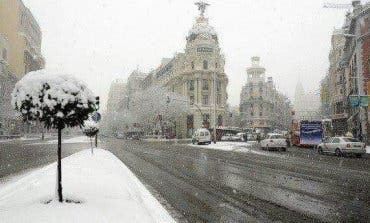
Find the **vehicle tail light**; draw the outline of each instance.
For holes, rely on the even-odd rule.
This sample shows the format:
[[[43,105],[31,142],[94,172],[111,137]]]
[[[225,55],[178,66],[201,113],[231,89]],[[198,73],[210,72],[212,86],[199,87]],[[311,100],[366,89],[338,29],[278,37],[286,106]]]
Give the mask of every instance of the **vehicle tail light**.
[[[347,144],[346,147],[349,148],[352,146],[349,144]]]

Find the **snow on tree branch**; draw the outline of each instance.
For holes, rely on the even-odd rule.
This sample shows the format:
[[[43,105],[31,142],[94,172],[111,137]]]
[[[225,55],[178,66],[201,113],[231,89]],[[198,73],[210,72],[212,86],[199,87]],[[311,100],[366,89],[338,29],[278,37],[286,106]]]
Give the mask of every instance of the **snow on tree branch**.
[[[16,85],[12,94],[12,105],[14,109],[20,112],[25,121],[34,121],[38,120],[44,123],[45,127],[50,128],[62,128],[66,127],[82,126],[84,120],[88,119],[89,114],[98,109],[99,102],[99,98],[94,96],[94,94],[87,88],[85,84],[72,76],[57,72],[44,69],[28,73]]]

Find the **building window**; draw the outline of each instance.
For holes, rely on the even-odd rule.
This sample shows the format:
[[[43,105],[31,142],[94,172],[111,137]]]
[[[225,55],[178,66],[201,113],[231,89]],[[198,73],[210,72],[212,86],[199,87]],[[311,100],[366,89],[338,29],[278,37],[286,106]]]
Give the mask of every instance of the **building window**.
[[[217,80],[216,85],[216,89],[218,93],[221,89],[221,81]]]
[[[194,70],[195,66],[193,60],[191,63],[191,69]]]
[[[216,61],[215,66],[215,68],[218,68],[218,63]]]
[[[208,98],[209,100],[208,95],[203,95],[202,98],[202,105],[208,105]]]
[[[207,70],[208,68],[208,61],[204,60],[203,63],[203,69]]]
[[[7,55],[7,50],[8,49],[4,48],[2,50],[2,56],[3,60],[7,61],[8,56]]]
[[[187,118],[187,129],[193,129],[194,127],[194,116],[192,115],[188,115]]]
[[[220,105],[221,103],[221,94],[217,94],[217,105]]]
[[[260,118],[261,117],[263,116],[263,112],[261,110],[259,113]]]
[[[208,84],[208,80],[207,79],[203,79],[202,82],[202,90],[208,90],[209,88]]]
[[[218,115],[218,117],[217,122],[218,126],[222,126],[223,122],[223,120],[222,115]]]
[[[195,98],[192,94],[190,97],[190,105],[194,105],[195,99]]]
[[[188,82],[189,88],[190,91],[194,91],[194,80],[191,80]]]

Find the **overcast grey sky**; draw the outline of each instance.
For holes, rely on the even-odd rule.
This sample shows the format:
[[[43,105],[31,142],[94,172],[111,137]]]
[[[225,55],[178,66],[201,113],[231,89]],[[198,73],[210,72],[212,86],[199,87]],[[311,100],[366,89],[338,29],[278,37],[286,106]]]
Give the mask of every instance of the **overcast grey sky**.
[[[162,57],[172,57],[174,53],[183,51],[185,44],[185,38],[198,13],[193,0],[36,0],[24,0],[40,24],[43,34],[42,52],[46,59],[46,67],[62,69],[74,74],[88,84],[96,94],[100,95],[105,105],[110,84],[114,79],[127,77],[132,70],[139,66],[144,72],[158,66]],[[218,33],[221,47],[226,57],[226,72],[229,78],[229,103],[236,106],[239,102],[239,96],[242,86],[246,80],[246,68],[250,63],[250,57],[259,55],[268,75],[273,77],[278,89],[290,97],[294,95],[294,89],[299,79],[307,90],[315,90],[319,88],[319,82],[328,69],[328,54],[330,46],[330,36],[334,27],[340,27],[344,19],[345,10],[327,9],[322,8],[324,2],[350,3],[352,1],[320,0],[210,0],[211,5],[206,14]]]

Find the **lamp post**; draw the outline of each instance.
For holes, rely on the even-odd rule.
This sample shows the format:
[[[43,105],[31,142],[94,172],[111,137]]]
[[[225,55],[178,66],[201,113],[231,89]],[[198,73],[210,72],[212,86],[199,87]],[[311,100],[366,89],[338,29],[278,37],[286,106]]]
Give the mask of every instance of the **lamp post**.
[[[216,55],[216,47],[214,47],[214,64],[213,81],[213,96],[214,108],[213,113],[214,119],[213,134],[214,144],[216,144],[216,124],[216,106],[217,102],[216,97],[216,89],[217,91],[216,84],[216,66],[217,62]]]

